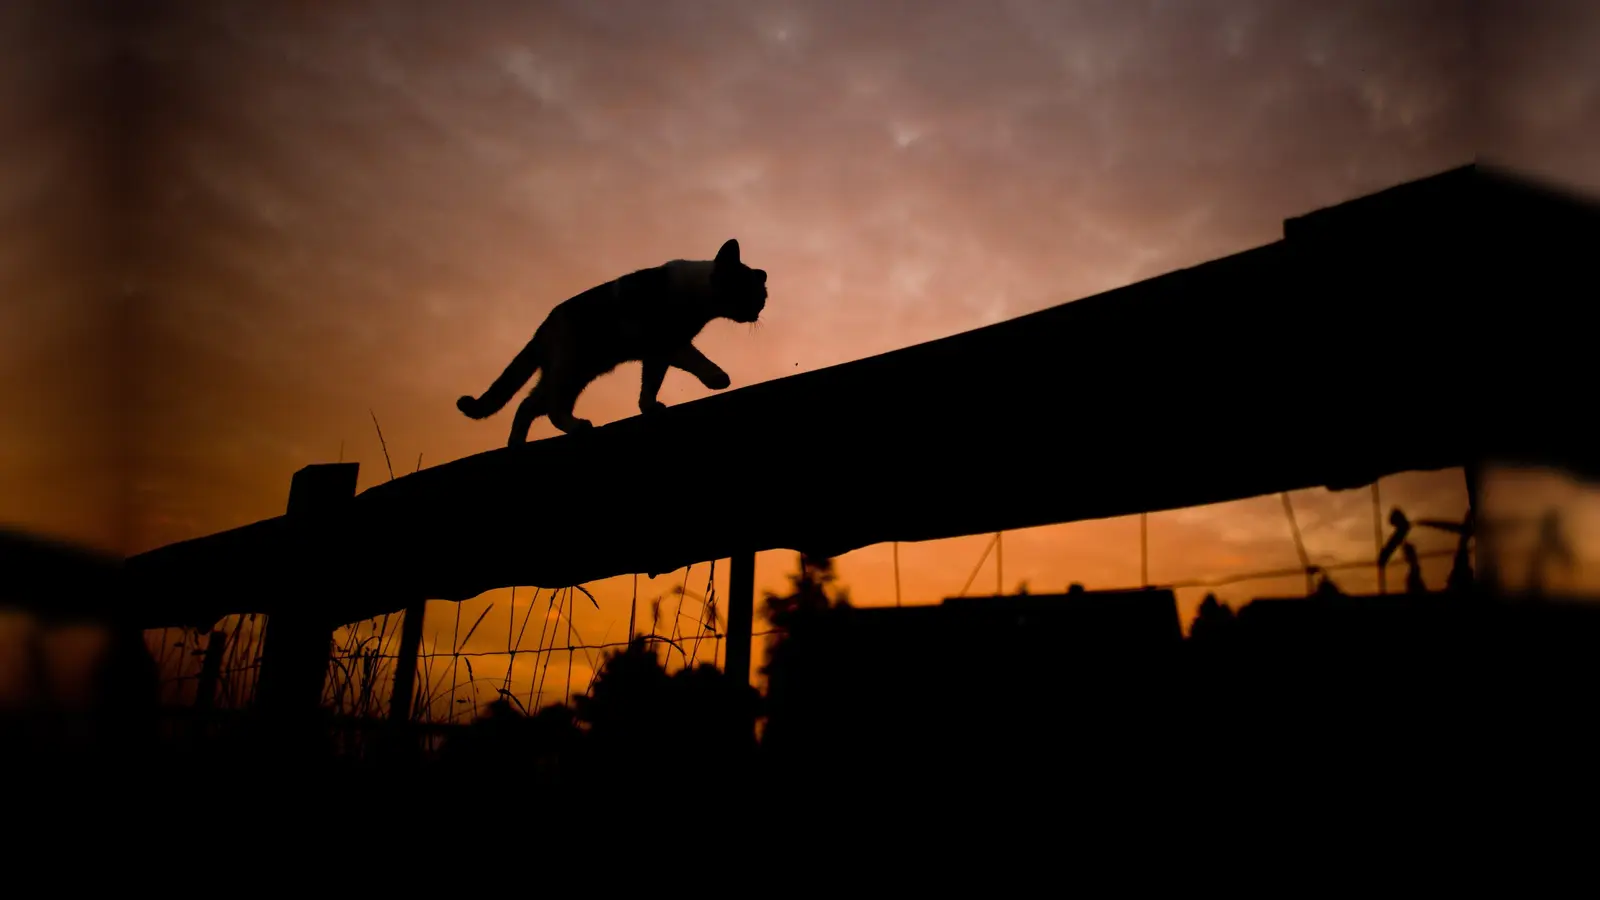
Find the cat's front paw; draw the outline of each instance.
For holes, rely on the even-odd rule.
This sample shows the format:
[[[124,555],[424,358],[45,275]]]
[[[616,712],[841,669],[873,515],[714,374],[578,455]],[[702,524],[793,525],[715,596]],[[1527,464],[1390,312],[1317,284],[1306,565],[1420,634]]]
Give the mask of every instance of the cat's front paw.
[[[640,406],[641,413],[645,415],[653,415],[665,411],[666,405],[662,402],[658,400],[651,400],[647,401],[641,401]]]
[[[731,384],[731,378],[724,372],[718,371],[706,377],[704,384],[709,388],[713,390],[722,390],[728,388]]]

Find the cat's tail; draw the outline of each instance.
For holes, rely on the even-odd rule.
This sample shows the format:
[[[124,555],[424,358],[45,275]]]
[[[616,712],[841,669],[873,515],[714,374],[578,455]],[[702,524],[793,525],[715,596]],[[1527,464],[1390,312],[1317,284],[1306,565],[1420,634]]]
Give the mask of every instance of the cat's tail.
[[[462,395],[456,402],[457,409],[471,419],[484,419],[500,411],[533,376],[542,366],[536,340],[530,340],[500,375],[483,394],[475,398],[469,395]]]

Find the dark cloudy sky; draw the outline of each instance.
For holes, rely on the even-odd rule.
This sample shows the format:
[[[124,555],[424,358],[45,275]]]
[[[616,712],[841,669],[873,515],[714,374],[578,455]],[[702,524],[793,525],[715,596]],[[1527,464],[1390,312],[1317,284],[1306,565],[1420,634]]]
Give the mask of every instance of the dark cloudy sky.
[[[1481,151],[1588,186],[1600,186],[1600,167],[1589,161],[1600,117],[1595,5],[1578,2],[1195,0],[1023,0],[419,2],[147,3],[96,29],[85,4],[26,2],[0,11],[0,217],[7,405],[20,437],[5,447],[6,518],[129,552],[279,514],[295,468],[341,457],[362,462],[362,488],[388,477],[368,410],[377,413],[397,471],[502,446],[510,415],[471,423],[453,409],[455,396],[482,391],[558,300],[626,271],[678,257],[709,257],[728,236],[771,275],[769,311],[760,329],[714,323],[699,343],[741,386],[956,333],[1275,240],[1283,218],[1470,161]],[[1295,564],[1278,499],[1151,517],[1152,578],[1171,580]],[[1126,585],[1138,580],[1137,520],[1050,527],[1007,537],[1005,586]],[[1313,552],[1329,559],[1371,555],[1369,495],[1296,494]],[[906,599],[927,602],[960,589],[986,538],[900,549]],[[1456,473],[1386,481],[1384,490],[1420,514],[1459,515],[1465,502]],[[860,602],[893,601],[889,548],[865,548],[839,564]],[[599,423],[634,414],[637,365],[597,382],[578,410]],[[707,393],[689,375],[670,373],[662,399],[678,404]],[[776,586],[790,555],[763,554],[759,586]],[[616,605],[590,615],[596,632],[617,616]]]

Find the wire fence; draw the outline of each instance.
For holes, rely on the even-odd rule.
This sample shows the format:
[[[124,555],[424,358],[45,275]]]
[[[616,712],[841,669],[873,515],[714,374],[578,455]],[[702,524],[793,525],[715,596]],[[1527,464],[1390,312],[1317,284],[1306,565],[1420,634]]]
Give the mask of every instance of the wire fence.
[[[492,701],[505,701],[526,715],[587,695],[608,654],[628,648],[631,640],[585,641],[568,613],[580,592],[598,607],[589,590],[576,586],[546,592],[546,614],[534,647],[524,647],[529,622],[540,603],[539,590],[523,609],[521,625],[514,622],[519,607],[513,590],[506,649],[466,650],[467,645],[494,607],[490,603],[461,635],[461,604],[456,604],[455,626],[449,642],[440,648],[440,634],[416,652],[417,669],[412,703],[404,718],[418,726],[452,726],[478,717]],[[157,657],[164,676],[164,698],[169,707],[245,708],[252,703],[259,679],[265,616],[229,616],[208,633],[163,631]],[[389,716],[405,611],[343,626],[331,638],[323,704],[334,716],[354,721],[378,721]],[[655,615],[649,631],[637,632],[633,638],[665,651],[661,661],[667,672],[703,665],[722,667],[727,635],[720,627],[714,589],[702,596],[678,587],[678,596],[700,600],[700,615],[692,619],[683,615],[682,603],[667,630]],[[1309,576],[1308,571],[1326,573],[1364,569],[1376,571],[1376,561],[1368,560],[1254,571],[1215,578],[1177,581],[1151,586],[1173,590],[1208,590],[1247,583]],[[1418,552],[1418,561],[1456,557],[1456,550]],[[783,629],[771,627],[752,631],[754,641],[783,634]],[[212,651],[216,653],[209,673],[203,662]]]

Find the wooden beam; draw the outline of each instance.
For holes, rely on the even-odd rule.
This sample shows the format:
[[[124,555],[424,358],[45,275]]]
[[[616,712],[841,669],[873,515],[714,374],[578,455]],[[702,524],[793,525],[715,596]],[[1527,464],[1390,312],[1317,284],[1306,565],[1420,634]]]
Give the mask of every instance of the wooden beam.
[[[1550,380],[1581,381],[1578,312],[1598,286],[1588,250],[1597,217],[1576,215],[1544,193],[1513,189],[1465,170],[1302,217],[1280,241],[1037,313],[894,352],[710,396],[647,418],[635,416],[582,432],[478,454],[376,485],[340,514],[335,554],[284,517],[130,559],[136,590],[154,620],[301,602],[290,557],[320,569],[329,614],[350,621],[394,611],[406,597],[459,600],[508,586],[562,587],[630,573],[655,574],[752,551],[789,550],[830,557],[876,543],[928,540],[1204,505],[1307,488],[1352,489],[1398,472],[1458,467],[1478,456],[1562,458],[1600,473],[1600,451],[1572,439],[1585,429]],[[1463,386],[1478,381],[1485,318],[1518,349],[1518,364],[1496,369],[1486,397],[1467,397]],[[778,512],[763,486],[773,475],[847,502],[791,505]],[[1375,328],[1384,338],[1379,364],[1347,365],[1352,354],[1370,354]],[[1393,409],[1380,435],[1355,425],[1374,409]],[[507,427],[502,417],[483,424],[485,443],[499,443]],[[213,586],[223,580],[244,587],[219,600]],[[831,437],[825,449],[809,436],[820,423]]]
[[[0,610],[14,610],[27,613],[45,624],[55,625],[77,622],[111,623],[126,614],[130,621],[140,618],[138,610],[131,610],[117,589],[122,560],[57,537],[27,532],[9,525],[0,524]]]

